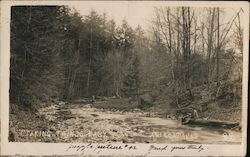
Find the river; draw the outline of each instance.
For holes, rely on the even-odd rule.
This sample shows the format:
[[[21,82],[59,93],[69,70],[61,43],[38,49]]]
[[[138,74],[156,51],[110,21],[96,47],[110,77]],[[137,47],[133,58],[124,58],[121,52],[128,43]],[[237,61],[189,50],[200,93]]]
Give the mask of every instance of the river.
[[[194,126],[182,125],[179,121],[160,117],[153,113],[145,112],[139,110],[126,112],[118,111],[109,111],[101,109],[92,108],[87,105],[74,105],[67,105],[62,108],[57,106],[45,108],[39,112],[44,115],[48,120],[53,121],[55,125],[51,126],[51,130],[56,131],[56,142],[89,142],[93,143],[97,142],[101,143],[110,142],[137,143],[186,143],[219,144],[239,144],[241,141],[241,132],[228,129],[200,127]]]

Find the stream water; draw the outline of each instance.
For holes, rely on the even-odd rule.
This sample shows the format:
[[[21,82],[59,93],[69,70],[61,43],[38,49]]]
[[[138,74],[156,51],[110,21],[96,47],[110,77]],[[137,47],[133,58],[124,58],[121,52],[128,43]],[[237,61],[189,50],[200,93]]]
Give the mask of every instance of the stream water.
[[[49,109],[43,109],[47,112],[40,112],[45,115],[46,118],[56,122],[52,129],[57,132],[56,142],[112,142],[135,143],[191,143],[214,144],[239,144],[241,141],[241,132],[228,129],[200,127],[194,126],[182,125],[179,121],[171,119],[157,117],[152,114],[140,111],[120,112],[122,111],[107,111],[100,109],[92,108],[88,106],[74,106],[75,107],[70,106],[62,108],[53,107]]]

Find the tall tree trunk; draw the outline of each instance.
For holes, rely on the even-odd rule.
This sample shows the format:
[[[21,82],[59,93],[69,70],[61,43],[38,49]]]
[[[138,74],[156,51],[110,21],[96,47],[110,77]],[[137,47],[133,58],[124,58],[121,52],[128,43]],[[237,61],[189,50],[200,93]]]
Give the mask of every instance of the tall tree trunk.
[[[216,59],[217,63],[215,64],[217,65],[216,72],[216,81],[218,86],[219,84],[219,59],[220,45],[220,28],[219,24],[220,26],[219,18],[220,14],[219,13],[220,11],[218,7],[217,9],[217,44]]]
[[[68,94],[67,93],[68,98],[72,99],[75,95],[76,97],[75,88],[75,81],[77,74],[76,68],[79,64],[79,60],[80,50],[79,51],[80,45],[80,41],[79,36],[76,40],[75,38],[75,51],[73,55],[73,61],[72,59],[73,66],[71,66],[69,74],[69,79]]]
[[[188,49],[187,47],[188,51],[188,59],[187,57],[188,64],[187,62],[188,66],[187,77],[188,81],[187,79],[188,83],[188,90],[191,90],[191,85],[190,70],[191,54],[191,20],[190,13],[190,9],[189,7],[187,8],[188,14],[188,19],[187,17],[188,21],[188,28],[187,26],[188,34],[187,38],[188,44]]]
[[[190,12],[190,8],[188,7],[182,7],[182,11],[183,31],[183,41],[182,39],[183,54],[184,70],[184,78],[185,88],[188,90],[192,89],[191,88],[190,71],[190,63],[191,49],[190,45],[191,29],[191,23]]]
[[[88,71],[87,80],[86,91],[87,97],[91,96],[89,94],[90,78],[91,70],[92,58],[92,54],[93,56],[92,51],[93,47],[92,46],[92,27],[91,25],[90,31],[91,35],[90,33],[90,44],[89,59]]]
[[[90,80],[91,68],[91,64],[92,60],[90,57],[89,62],[88,69],[87,82],[86,90],[88,91],[86,91],[88,98],[90,96],[89,93]]]
[[[204,53],[205,49],[205,45],[204,32],[204,23],[202,23],[201,33],[203,37],[202,38],[202,53]]]
[[[194,28],[195,26],[194,30],[195,28],[194,37],[194,48],[193,52],[195,55],[196,51],[197,37],[197,20],[195,20],[195,24]]]
[[[208,75],[207,78],[208,86],[210,86],[211,80],[211,56],[213,48],[213,41],[214,27],[215,11],[215,9],[211,10],[213,11],[210,10],[210,16],[212,17],[208,17],[212,19],[209,20],[211,24],[210,23],[210,27],[208,33],[208,45],[207,50],[208,48],[207,52],[208,50],[207,59],[207,71]]]

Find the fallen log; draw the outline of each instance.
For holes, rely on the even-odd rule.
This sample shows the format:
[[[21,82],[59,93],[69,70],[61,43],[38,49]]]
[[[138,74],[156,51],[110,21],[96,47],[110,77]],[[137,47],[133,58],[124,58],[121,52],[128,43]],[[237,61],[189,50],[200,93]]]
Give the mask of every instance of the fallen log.
[[[212,120],[196,119],[189,119],[187,120],[186,118],[186,120],[182,122],[182,124],[187,125],[195,125],[209,127],[219,127],[229,129],[233,128],[240,127],[240,124],[237,122],[220,121],[218,120]]]

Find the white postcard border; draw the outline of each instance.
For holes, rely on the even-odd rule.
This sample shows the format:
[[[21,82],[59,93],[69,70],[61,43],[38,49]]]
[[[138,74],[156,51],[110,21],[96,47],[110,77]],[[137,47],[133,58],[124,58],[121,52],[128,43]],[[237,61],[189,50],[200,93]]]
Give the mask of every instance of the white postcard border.
[[[9,102],[9,78],[10,74],[9,70],[10,60],[9,61],[10,55],[10,8],[14,5],[67,5],[80,3],[78,1],[1,1],[1,54],[0,61],[1,79],[0,90],[1,98],[0,96],[1,110],[1,155],[13,155],[17,154],[26,155],[80,155],[82,154],[97,155],[92,148],[81,154],[77,151],[66,151],[72,145],[68,143],[18,143],[8,142]],[[195,1],[190,2],[186,1],[167,1],[163,2],[146,1],[142,2],[149,5],[157,5],[179,6],[206,7],[210,6],[213,7],[242,7],[245,13],[244,16],[244,45],[243,68],[243,81],[242,110],[242,145],[231,145],[201,144],[206,149],[198,153],[197,150],[188,150],[188,149],[171,152],[168,150],[160,152],[154,151],[148,154],[150,156],[205,156],[244,156],[246,152],[247,117],[248,75],[248,53],[249,48],[248,44],[249,36],[249,6],[248,2],[211,2],[205,1],[201,2]],[[109,149],[102,151],[99,155],[125,155],[129,156],[138,155],[146,155],[152,145],[160,147],[168,146],[169,149],[174,146],[187,147],[187,144],[128,144],[131,145],[136,145],[137,149],[133,151],[126,151],[126,149],[119,151]],[[108,4],[115,3],[120,3],[124,5],[131,3],[141,3],[141,1],[89,1],[88,3]],[[111,145],[115,145],[125,147],[126,144],[115,143]],[[89,145],[87,144],[78,144],[74,143],[73,145]],[[94,148],[99,144],[93,144]]]

